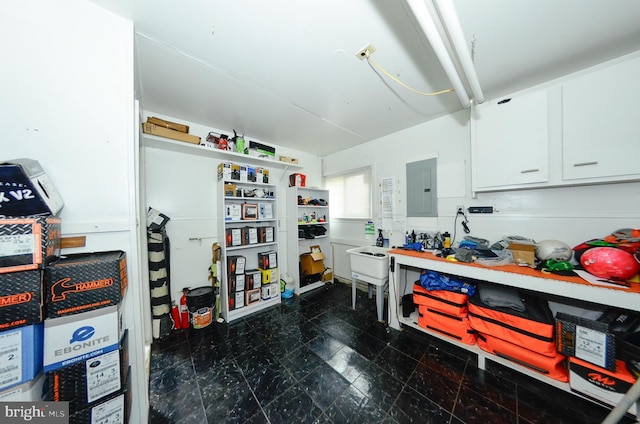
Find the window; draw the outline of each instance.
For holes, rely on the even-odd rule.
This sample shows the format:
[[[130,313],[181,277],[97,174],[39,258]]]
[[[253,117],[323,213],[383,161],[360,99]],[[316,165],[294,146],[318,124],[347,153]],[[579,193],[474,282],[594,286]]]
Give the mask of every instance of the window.
[[[332,218],[371,219],[371,171],[369,167],[357,170],[342,174],[329,176],[325,177],[325,188],[329,190],[330,194],[329,205]]]

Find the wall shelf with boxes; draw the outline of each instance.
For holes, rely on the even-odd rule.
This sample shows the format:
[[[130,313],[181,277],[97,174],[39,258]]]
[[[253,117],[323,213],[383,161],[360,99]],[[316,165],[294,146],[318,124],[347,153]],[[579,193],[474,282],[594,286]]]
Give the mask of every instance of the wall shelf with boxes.
[[[500,364],[560,389],[602,404],[615,405],[633,383],[630,374],[613,359],[617,357],[610,349],[616,349],[616,343],[612,343],[613,334],[609,333],[607,321],[616,310],[620,313],[612,321],[619,322],[621,317],[640,311],[640,291],[598,286],[583,282],[577,277],[569,277],[522,271],[519,266],[495,268],[449,262],[426,253],[408,253],[392,249],[389,295],[389,326],[396,329],[408,326],[477,354],[478,368],[485,369],[486,360]],[[402,298],[414,284],[413,277],[423,271],[441,273],[450,277],[472,280],[480,284],[517,289],[521,296],[530,296],[555,302],[568,303],[573,308],[580,305],[588,309],[600,309],[604,312],[598,320],[562,313],[560,309],[555,317],[550,313],[551,353],[542,353],[540,348],[527,350],[512,337],[507,344],[493,331],[490,336],[477,337],[477,342],[466,340],[462,337],[452,337],[453,331],[443,332],[437,329],[437,321],[445,314],[439,311],[433,321],[419,306],[424,303],[428,311],[439,309],[433,304],[434,292],[418,303],[418,310],[404,310],[405,303]],[[480,333],[481,326],[475,325],[473,320],[496,323],[502,328],[507,327],[504,313],[491,315],[491,319],[482,316],[478,304],[479,295],[468,297],[468,310],[463,318],[458,317],[457,322],[466,320],[474,331]],[[585,370],[598,373],[616,381],[617,388],[604,390],[588,383],[582,376],[587,374]],[[539,367],[526,366],[526,362],[519,357],[524,349],[529,365],[541,360]],[[536,342],[546,339],[533,331],[530,326],[528,334],[535,334]],[[413,291],[414,295],[425,290],[418,284]],[[638,411],[635,404],[628,411],[636,416]],[[503,349],[499,354],[496,345]],[[455,304],[447,297],[450,305]],[[613,363],[616,370],[611,372]],[[445,304],[445,300],[441,300],[441,306]],[[562,378],[557,377],[560,370]]]
[[[222,248],[222,261],[220,298],[221,302],[221,315],[228,322],[280,303],[280,290],[278,266],[277,211],[276,184],[270,184],[269,169],[248,165],[225,162],[218,166],[219,191],[222,195],[219,204],[219,231],[224,240]]]
[[[328,204],[329,196],[329,190],[309,188],[294,185],[288,188],[287,218],[288,216],[287,232],[288,262],[295,281],[295,294],[301,294],[319,287],[333,280],[333,257],[330,239],[329,208]],[[293,269],[294,264],[299,264],[298,270]]]
[[[257,166],[267,166],[275,168],[281,168],[285,170],[292,169],[299,169],[303,167],[296,163],[291,162],[291,158],[285,161],[252,156],[241,153],[207,147],[203,145],[166,138],[146,133],[142,133],[142,142],[144,147],[154,148],[181,153],[207,157],[220,160],[231,161],[236,161]]]

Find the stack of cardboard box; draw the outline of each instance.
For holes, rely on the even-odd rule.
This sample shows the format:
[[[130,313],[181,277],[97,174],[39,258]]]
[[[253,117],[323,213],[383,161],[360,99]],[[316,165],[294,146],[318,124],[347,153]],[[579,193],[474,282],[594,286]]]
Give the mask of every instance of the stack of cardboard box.
[[[64,204],[39,162],[29,159],[16,159],[0,164],[0,347],[0,401],[39,401],[41,388],[44,380],[42,373],[43,363],[43,278],[45,266],[56,259],[60,253],[61,221],[58,215]]]

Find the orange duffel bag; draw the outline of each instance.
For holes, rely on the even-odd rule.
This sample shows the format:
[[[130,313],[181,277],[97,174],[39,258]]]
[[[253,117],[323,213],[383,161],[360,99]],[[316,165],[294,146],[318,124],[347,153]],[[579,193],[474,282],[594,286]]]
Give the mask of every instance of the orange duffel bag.
[[[540,298],[526,294],[520,294],[526,307],[523,313],[507,307],[489,307],[483,303],[478,290],[469,300],[469,320],[473,329],[480,333],[486,334],[504,340],[545,356],[556,357],[555,334],[555,321],[546,299]]]
[[[501,339],[485,334],[477,333],[477,344],[483,350],[509,360],[520,365],[554,379],[563,382],[568,382],[568,372],[564,354],[556,353],[553,357],[539,354],[530,350]]]
[[[419,306],[420,305],[452,315],[461,316],[467,316],[468,310],[468,295],[461,293],[445,290],[428,290],[423,287],[417,281],[413,288],[413,303]]]
[[[418,308],[419,312],[418,325],[426,329],[454,339],[466,344],[472,345],[476,344],[476,333],[472,328],[466,316],[452,315],[436,310],[427,307],[420,304]]]

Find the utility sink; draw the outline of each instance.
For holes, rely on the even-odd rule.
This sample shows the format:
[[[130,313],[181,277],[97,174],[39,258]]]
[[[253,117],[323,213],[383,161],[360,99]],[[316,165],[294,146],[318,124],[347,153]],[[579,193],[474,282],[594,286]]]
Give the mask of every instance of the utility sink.
[[[376,279],[384,279],[388,278],[389,266],[389,261],[388,248],[385,248],[373,246],[364,246],[346,250],[350,255],[351,271],[360,275],[370,277]]]
[[[378,320],[382,322],[383,318],[384,290],[388,287],[389,273],[389,260],[388,249],[374,246],[366,246],[346,250],[350,255],[351,272],[352,282],[352,306],[355,310],[356,302],[356,280],[360,280],[368,283],[368,293],[370,299],[373,294],[372,286],[376,286],[376,303]]]

